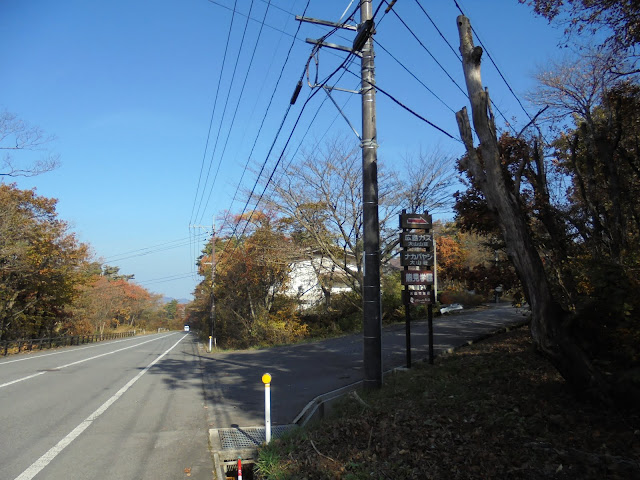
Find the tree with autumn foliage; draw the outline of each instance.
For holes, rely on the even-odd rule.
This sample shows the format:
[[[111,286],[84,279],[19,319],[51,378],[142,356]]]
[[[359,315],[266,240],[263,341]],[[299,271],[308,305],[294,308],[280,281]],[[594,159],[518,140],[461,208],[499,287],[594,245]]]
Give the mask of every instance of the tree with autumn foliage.
[[[215,334],[219,345],[226,346],[245,347],[250,345],[283,343],[300,338],[306,333],[306,326],[300,323],[295,302],[283,294],[288,279],[293,252],[291,240],[282,233],[282,226],[272,214],[258,211],[236,217],[216,240],[215,267],[215,279],[213,292],[211,288],[211,268],[213,248],[209,241],[198,263],[199,270],[204,279],[194,292],[195,299],[190,318],[197,312],[199,318],[195,319],[203,331],[209,333],[208,322],[213,301],[215,312]]]
[[[531,331],[536,348],[549,359],[575,391],[606,403],[640,405],[640,379],[637,374],[640,358],[640,304],[637,297],[640,250],[638,220],[633,200],[639,184],[638,151],[638,129],[640,114],[637,79],[628,75],[623,79],[598,52],[563,65],[562,71],[544,72],[540,99],[545,102],[552,119],[567,121],[554,125],[562,130],[548,149],[541,134],[498,135],[487,90],[481,85],[480,64],[482,49],[474,46],[469,20],[461,15],[458,20],[464,71],[472,107],[474,125],[480,144],[475,146],[466,107],[455,116],[468,154],[459,162],[474,190],[465,198],[473,224],[491,228],[502,241],[515,268],[532,311]],[[564,191],[555,187],[566,185]]]
[[[299,246],[322,257],[320,265],[331,265],[330,274],[326,274],[326,268],[316,272],[325,298],[325,307],[329,307],[332,287],[337,281],[350,287],[356,304],[361,308],[361,292],[363,277],[362,171],[360,146],[348,140],[335,137],[312,149],[306,149],[289,163],[284,174],[268,184],[269,194],[260,200],[271,210],[279,214],[289,234]],[[399,241],[397,218],[402,209],[436,212],[449,206],[451,202],[450,188],[454,180],[453,157],[437,149],[429,153],[421,151],[414,155],[408,154],[403,158],[403,172],[410,171],[412,175],[404,175],[381,162],[378,168],[378,193],[381,258],[382,267],[386,266],[396,254]]]
[[[131,281],[133,275],[120,275],[118,267],[103,265],[97,273],[94,268],[90,268],[91,273],[78,288],[78,294],[73,306],[73,318],[67,330],[69,334],[82,334],[93,333],[102,334],[107,330],[125,326],[130,330],[148,327],[164,326],[168,328],[168,317],[162,304],[160,296],[152,294],[147,290]]]
[[[82,282],[81,268],[88,258],[87,246],[79,242],[69,230],[68,225],[57,217],[56,200],[38,196],[34,190],[20,190],[14,185],[0,184],[0,336],[1,340],[23,337],[39,337],[52,336],[70,316],[69,307],[77,293],[76,287]]]

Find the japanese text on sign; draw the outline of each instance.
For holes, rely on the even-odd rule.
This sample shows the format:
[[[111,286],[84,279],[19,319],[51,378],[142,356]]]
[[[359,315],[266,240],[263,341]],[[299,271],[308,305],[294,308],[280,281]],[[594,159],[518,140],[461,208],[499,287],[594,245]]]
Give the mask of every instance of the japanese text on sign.
[[[402,271],[402,285],[428,285],[433,284],[434,278],[432,271]]]
[[[403,299],[404,303],[408,305],[421,304],[427,304],[431,303],[431,292],[426,290],[408,290],[403,292]]]
[[[424,253],[420,252],[401,252],[400,258],[402,266],[429,266],[433,265],[433,253],[429,252]]]
[[[433,239],[432,234],[422,233],[401,233],[400,239],[400,243],[401,247],[408,248],[425,248],[429,249],[432,247]]]

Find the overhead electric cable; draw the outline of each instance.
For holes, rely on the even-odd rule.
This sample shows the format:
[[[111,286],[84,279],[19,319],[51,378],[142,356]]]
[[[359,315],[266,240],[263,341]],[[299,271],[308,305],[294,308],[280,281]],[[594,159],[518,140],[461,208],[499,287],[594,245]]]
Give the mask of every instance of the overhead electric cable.
[[[471,26],[472,31],[493,65],[501,78],[504,82],[510,92],[516,100],[519,105],[530,121],[534,121],[519,99],[497,65],[490,54],[488,50],[481,40],[474,28],[472,24]],[[453,0],[456,6],[462,15],[466,16],[462,9],[456,0]],[[502,115],[505,120],[507,119]]]
[[[214,145],[202,192],[196,215],[197,219],[203,201],[215,155],[217,148],[220,135],[223,125],[229,100],[233,86],[237,69],[248,27],[249,16],[247,16],[242,35],[240,44],[234,65],[229,85],[229,90],[226,97]],[[211,189],[215,186],[215,177],[212,182]],[[254,1],[252,0],[251,3],[249,13],[253,7]],[[205,214],[203,210],[203,214],[200,218]],[[220,162],[223,160],[220,157]]]
[[[148,247],[145,247],[109,256],[104,259],[104,263],[114,262],[161,252],[168,250],[185,246],[191,244],[189,243],[194,240],[192,236]],[[208,234],[197,234],[195,240],[205,238]]]
[[[214,99],[214,104],[212,110],[207,137],[205,144],[205,150],[203,156],[197,187],[189,223],[192,223],[194,212],[198,197],[199,190],[207,154],[211,131],[219,94],[221,82],[229,46],[233,23],[235,15],[235,7],[237,4],[237,0],[235,2],[226,42],[216,91]]]
[[[242,173],[234,194],[229,211],[236,200],[238,192],[244,178],[244,176],[248,168],[249,162],[256,146],[259,137],[261,133],[272,104],[278,87],[283,76],[286,66],[288,62],[298,33],[302,24],[298,22],[298,27],[294,36],[294,40],[290,46],[273,90],[263,117],[256,135],[251,149],[249,153]],[[303,14],[303,17],[306,12],[310,3],[310,0],[307,1]]]
[[[298,116],[293,126],[285,144],[273,170],[269,178],[266,183],[262,193],[256,203],[257,208],[280,162],[304,111],[309,102],[318,92],[319,88],[316,88],[308,97],[304,103]],[[293,105],[290,103],[272,144],[261,169],[257,176],[256,181],[252,190],[248,197],[240,217],[244,215],[250,201],[254,194],[260,178],[279,135],[290,110]],[[353,53],[349,53],[341,65],[334,70],[331,74],[327,76],[319,86],[321,87],[325,84],[341,69],[347,64]],[[243,230],[239,237],[240,238],[243,236],[253,216],[255,208],[250,215],[249,219],[245,223]],[[231,236],[235,236],[237,231],[237,223],[234,228]],[[222,255],[226,249],[226,244],[221,254]],[[237,247],[237,243],[232,252],[233,253]],[[301,80],[304,76],[304,70],[301,78]],[[330,35],[328,34],[323,39]]]
[[[378,91],[389,98],[395,103],[406,110],[410,113],[434,128],[444,134],[448,137],[461,143],[462,141],[434,123],[430,121],[416,112],[380,87],[380,85],[369,82],[368,83]],[[346,70],[351,74],[359,78],[359,76],[353,72]]]
[[[242,85],[231,121],[220,157],[209,194],[202,213],[203,217],[208,206],[219,172],[227,147],[239,108],[240,102],[243,96],[254,59],[265,22],[271,3],[271,0],[269,0],[266,8],[264,14],[251,56]]]
[[[459,59],[461,58],[458,50],[457,52],[447,39],[428,13],[421,4],[419,0],[415,0],[417,4],[424,14],[428,19],[437,31],[441,37],[449,47],[455,56]]]
[[[207,155],[213,122],[219,96],[221,82],[229,46],[232,29],[236,11],[237,0],[235,0],[234,6],[228,32],[219,75],[211,116],[204,149],[198,181],[191,212],[189,224],[193,223],[194,214],[199,195],[201,182]],[[192,250],[191,257],[195,258],[195,238],[191,248]],[[203,193],[206,187],[206,181],[203,187]]]
[[[440,68],[446,75],[456,86],[460,90],[464,96],[468,98],[468,94],[456,81],[449,73],[444,67],[435,57],[431,52],[424,44],[407,24],[393,8],[392,12],[411,34],[414,38],[436,63]]]
[[[455,114],[455,110],[451,107],[441,98],[432,90],[419,78],[412,72],[397,58],[378,41],[374,40],[376,45],[378,46],[386,53],[404,69],[408,73],[426,89],[430,93],[446,107]]]

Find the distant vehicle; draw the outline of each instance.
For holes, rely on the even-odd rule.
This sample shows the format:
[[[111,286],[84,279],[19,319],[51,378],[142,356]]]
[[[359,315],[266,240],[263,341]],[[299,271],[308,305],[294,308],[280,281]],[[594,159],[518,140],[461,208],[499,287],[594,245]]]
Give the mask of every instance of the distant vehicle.
[[[187,332],[191,331],[190,330],[190,326],[189,325],[185,325],[184,327],[184,331]]]
[[[440,308],[440,312],[441,314],[450,313],[448,312],[463,310],[463,306],[459,304],[449,304],[451,305],[446,305]]]

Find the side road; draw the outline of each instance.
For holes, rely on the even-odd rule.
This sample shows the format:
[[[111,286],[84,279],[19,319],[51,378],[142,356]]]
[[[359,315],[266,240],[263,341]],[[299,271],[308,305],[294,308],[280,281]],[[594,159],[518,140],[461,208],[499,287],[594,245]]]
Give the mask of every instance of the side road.
[[[264,423],[264,387],[261,381],[262,374],[268,372],[272,375],[271,392],[271,420],[274,425],[289,424],[306,405],[317,396],[361,380],[363,376],[363,343],[361,333],[317,342],[257,350],[248,350],[209,354],[204,352],[201,357],[210,428],[222,428],[256,426]],[[466,311],[434,319],[434,351],[436,355],[496,331],[503,327],[517,324],[526,320],[525,312],[505,304],[497,304],[485,309]],[[388,370],[405,365],[405,328],[403,324],[398,324],[383,329],[383,370]],[[412,322],[412,362],[428,359],[427,321]]]

